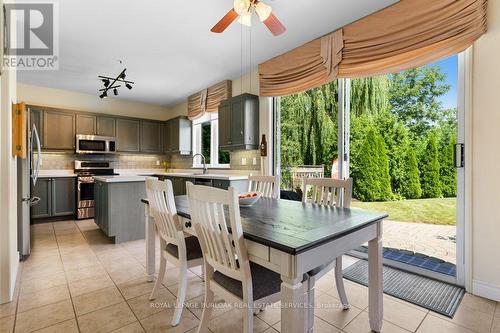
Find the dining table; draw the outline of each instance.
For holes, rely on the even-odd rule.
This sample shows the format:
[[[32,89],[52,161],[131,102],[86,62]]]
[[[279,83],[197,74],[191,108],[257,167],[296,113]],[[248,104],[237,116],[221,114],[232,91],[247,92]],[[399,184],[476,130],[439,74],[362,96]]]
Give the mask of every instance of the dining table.
[[[388,215],[383,213],[351,208],[342,208],[271,198],[261,198],[251,207],[240,207],[242,228],[250,260],[280,274],[281,280],[281,332],[287,333],[312,332],[314,323],[314,284],[306,278],[319,267],[324,267],[333,264],[336,258],[343,255],[368,243],[368,296],[369,326],[375,332],[381,332],[383,319],[382,230],[383,221]],[[155,224],[150,214],[148,200],[142,199],[145,205],[146,265],[146,273],[150,282],[155,278]],[[177,213],[185,232],[197,236],[191,221],[187,195],[175,196]]]

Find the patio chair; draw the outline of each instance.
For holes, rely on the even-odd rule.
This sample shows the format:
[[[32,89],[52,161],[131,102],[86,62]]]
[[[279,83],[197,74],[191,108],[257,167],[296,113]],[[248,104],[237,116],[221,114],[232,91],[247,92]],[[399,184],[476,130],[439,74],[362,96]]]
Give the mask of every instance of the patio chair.
[[[172,184],[170,180],[160,181],[155,178],[146,178],[146,190],[150,208],[150,214],[153,218],[160,238],[160,262],[159,273],[149,300],[154,300],[161,286],[165,273],[167,261],[172,263],[180,269],[179,273],[177,298],[175,311],[171,322],[173,326],[179,325],[186,295],[187,283],[187,272],[188,268],[199,266],[203,263],[201,248],[197,238],[193,236],[185,237],[182,226],[178,218],[174,198]]]
[[[350,208],[352,200],[352,187],[353,183],[352,178],[346,180],[342,180],[327,178],[304,178],[303,183],[303,202],[311,202],[315,204],[340,208]],[[313,287],[315,282],[322,276],[335,267],[335,279],[340,300],[344,309],[349,309],[349,305],[344,286],[342,270],[342,256],[339,256],[330,264],[323,267],[319,267],[309,273],[310,284],[309,291]],[[310,297],[314,297],[313,293],[309,292]],[[307,198],[309,193],[311,193],[311,199]]]
[[[262,193],[262,197],[273,198],[278,198],[279,187],[278,182],[278,177],[274,176],[256,176],[250,175],[248,179],[249,179],[249,183],[248,192],[253,191]]]
[[[227,191],[188,183],[187,190],[192,223],[199,238],[204,258],[205,276],[205,294],[203,310],[199,326],[197,332],[208,332],[207,325],[210,319],[215,292],[228,302],[237,304],[244,310],[243,319],[243,332],[248,333],[253,332],[253,319],[254,309],[263,307],[267,304],[279,301],[280,295],[281,278],[279,274],[257,264],[250,262],[241,224],[239,204],[237,194],[234,188],[230,187]],[[231,229],[231,233],[228,232],[228,224]],[[227,207],[227,214],[224,208]]]

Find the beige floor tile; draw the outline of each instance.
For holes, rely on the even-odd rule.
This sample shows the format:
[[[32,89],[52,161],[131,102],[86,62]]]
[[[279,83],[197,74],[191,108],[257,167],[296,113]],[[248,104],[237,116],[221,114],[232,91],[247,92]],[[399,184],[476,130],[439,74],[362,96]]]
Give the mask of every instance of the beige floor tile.
[[[500,302],[497,302],[496,305],[495,316],[500,316]]]
[[[127,301],[132,310],[138,319],[142,319],[148,317],[165,309],[170,308],[174,308],[176,303],[176,299],[169,291],[162,287],[159,291],[157,296],[155,300],[149,300],[149,294],[147,294],[130,299]]]
[[[243,324],[242,320],[243,312],[239,309],[233,309],[227,312],[222,316],[216,317],[210,321],[208,327],[212,332],[217,333],[224,333],[243,332]],[[254,316],[254,333],[262,332],[271,327],[258,317]]]
[[[145,318],[140,321],[146,332],[151,333],[182,333],[194,328],[198,326],[199,320],[189,311],[183,311],[182,313],[181,320],[179,325],[175,327],[171,326],[171,320],[173,313],[173,309],[166,309],[149,317]]]
[[[96,291],[78,296],[73,298],[73,303],[77,316],[80,316],[84,314],[116,304],[123,302],[124,300],[120,292],[115,286],[112,286],[107,288]]]
[[[467,292],[464,296],[460,305],[460,307],[464,306],[492,315],[495,313],[496,302],[488,299],[473,295]]]
[[[36,333],[79,333],[79,332],[77,324],[76,319],[70,319],[72,320],[65,321],[41,330],[36,331]]]
[[[0,319],[0,333],[8,333],[12,332],[14,328],[15,316],[16,315],[12,315],[10,316],[4,317]]]
[[[61,302],[47,305],[17,314],[15,332],[27,332],[51,326],[55,324],[75,317],[70,299]]]
[[[142,277],[135,280],[128,281],[124,283],[118,285],[118,287],[125,298],[125,299],[129,299],[146,294],[150,294],[154,286],[154,282],[147,281],[147,277]]]
[[[355,306],[359,308],[364,309],[368,307],[368,288],[364,286],[348,281],[344,279],[344,285],[346,292],[349,304]],[[339,299],[339,298],[336,286],[335,288],[329,290],[327,293],[328,294],[335,297],[335,298]]]
[[[189,279],[188,280],[188,284],[186,294],[186,301],[188,301],[199,296],[204,295],[204,283],[200,278],[195,275],[195,276]],[[172,294],[177,295],[178,289],[178,284],[174,284],[176,285],[169,286],[168,288]]]
[[[359,315],[342,330],[347,333],[367,333],[372,332],[369,323],[369,318],[368,313],[363,312]],[[382,333],[407,333],[410,332],[387,321],[383,321]]]
[[[172,286],[178,284],[178,280],[180,275],[179,270],[179,269],[171,265],[167,265],[167,269],[165,273],[165,275],[163,279],[162,284],[167,287]],[[196,277],[196,275],[189,270],[187,275],[189,280],[190,279]]]
[[[326,292],[330,291],[335,288],[335,281],[334,277],[333,272],[328,272],[316,282],[315,286],[315,290],[318,291],[322,292]]]
[[[16,314],[17,300],[13,300],[13,301],[8,303],[0,304],[0,318],[3,318],[8,316]]]
[[[69,291],[67,285],[62,285],[51,288],[42,290],[29,293],[25,293],[20,296],[18,302],[18,312],[23,312],[31,309],[50,304],[59,302],[70,298]]]
[[[418,329],[416,333],[473,333],[473,331],[450,322],[432,315],[427,315],[427,316],[422,323]]]
[[[316,299],[316,303],[315,314],[320,318],[324,320],[330,324],[338,328],[342,329],[363,310],[352,305],[349,310],[343,310],[339,300],[327,294],[323,294]]]
[[[313,328],[314,333],[340,333],[341,331],[337,328],[331,325],[325,321],[316,316],[315,316]],[[280,322],[272,326],[272,329],[280,333],[281,329],[281,322]]]
[[[272,327],[271,327],[267,329],[262,333],[275,333],[280,332],[276,330]]]
[[[118,304],[86,314],[82,316],[78,316],[78,321],[81,333],[89,332],[92,333],[109,332],[127,325],[136,321],[136,319],[132,312],[126,303],[123,302]]]
[[[277,323],[281,320],[281,302],[277,302],[267,307],[257,315],[258,317],[271,326]]]
[[[59,273],[59,272],[52,275],[41,277],[37,279],[33,279],[21,282],[20,293],[22,295],[26,293],[29,293],[42,290],[47,289],[66,284],[66,279],[64,273]]]
[[[139,321],[133,323],[118,329],[118,330],[113,331],[113,333],[141,333],[145,332],[140,323]]]
[[[23,268],[23,272],[21,277],[21,281],[25,281],[33,279],[38,279],[46,276],[50,276],[58,273],[63,275],[64,273],[62,262],[58,260],[51,263],[46,263],[44,266],[26,267]]]
[[[493,316],[475,309],[470,308],[466,306],[460,306],[452,319],[447,317],[432,313],[429,314],[451,322],[464,327],[470,329],[479,333],[489,333],[493,322]]]
[[[99,264],[96,264],[96,265],[84,267],[74,268],[70,269],[66,269],[66,275],[67,281],[71,283],[71,282],[90,278],[106,274],[106,272],[103,267]]]
[[[103,275],[76,281],[69,283],[69,287],[72,297],[74,297],[95,291],[106,288],[114,286],[113,282],[108,275]]]
[[[406,303],[400,302],[390,298],[384,297],[383,304],[384,308],[383,319],[390,322],[409,331],[414,332],[418,327],[425,317],[428,311],[424,309],[418,308],[412,305]],[[369,309],[365,310],[368,311]]]
[[[122,284],[126,282],[138,279],[146,276],[145,270],[143,266],[138,263],[136,265],[123,267],[118,270],[113,270],[111,271],[106,268],[112,280],[117,284]]]
[[[186,306],[199,320],[201,317],[204,305],[204,295],[190,300],[186,302]],[[215,296],[214,304],[215,306],[212,312],[212,319],[226,312],[231,310],[232,308],[229,304],[225,303],[225,301],[216,295]]]
[[[493,320],[491,331],[491,333],[500,333],[500,316],[495,316]]]

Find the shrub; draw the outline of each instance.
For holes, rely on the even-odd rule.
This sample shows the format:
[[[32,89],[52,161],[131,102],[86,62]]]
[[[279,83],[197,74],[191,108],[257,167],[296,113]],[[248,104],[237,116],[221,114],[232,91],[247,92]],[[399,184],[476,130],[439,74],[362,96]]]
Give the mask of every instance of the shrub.
[[[425,198],[437,198],[442,197],[442,194],[440,178],[440,170],[437,140],[435,134],[431,132],[428,136],[425,147],[421,155],[420,162],[420,177],[422,192],[422,196]]]
[[[454,146],[456,142],[455,134],[450,131],[445,131],[441,137],[439,151],[440,173],[440,177],[442,193],[444,197],[456,197],[457,191],[457,174],[456,169],[454,163]]]
[[[403,158],[404,163],[403,164],[404,168],[402,172],[402,177],[400,183],[400,193],[404,198],[409,199],[417,199],[421,197],[422,193],[422,189],[420,183],[420,179],[418,165],[415,150],[407,143],[405,152]]]

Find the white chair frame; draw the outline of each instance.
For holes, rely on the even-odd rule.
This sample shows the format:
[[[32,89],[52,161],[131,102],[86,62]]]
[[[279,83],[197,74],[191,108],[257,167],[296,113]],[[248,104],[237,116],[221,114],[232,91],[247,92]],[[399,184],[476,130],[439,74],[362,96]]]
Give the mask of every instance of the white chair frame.
[[[248,179],[249,181],[248,191],[251,192],[251,191],[263,193],[262,194],[263,197],[272,198],[278,198],[279,192],[279,185],[277,176],[258,176],[250,175]]]
[[[154,301],[161,286],[166,270],[167,260],[179,268],[178,291],[175,311],[171,322],[174,327],[179,324],[184,306],[186,294],[188,277],[187,272],[188,268],[199,266],[203,264],[203,258],[199,258],[191,260],[187,260],[187,253],[185,239],[185,235],[177,214],[171,180],[161,181],[155,178],[146,178],[146,190],[149,203],[150,215],[154,220],[156,228],[160,238],[160,264],[158,276],[149,299]],[[178,258],[165,251],[168,244],[176,245],[178,250]]]
[[[211,316],[214,292],[227,301],[241,306],[244,310],[243,318],[244,332],[249,333],[253,332],[253,315],[256,308],[262,308],[267,304],[276,302],[280,300],[280,292],[276,293],[258,300],[253,300],[253,289],[251,272],[247,249],[243,236],[237,192],[232,186],[227,191],[210,187],[193,185],[192,183],[186,183],[192,222],[199,239],[203,254],[205,271],[205,295],[203,312],[198,329],[198,333],[208,331],[207,326]],[[240,298],[233,294],[215,281],[213,277],[215,269],[227,276],[242,282],[243,297]],[[224,206],[229,207],[229,219],[232,233],[228,232],[226,218],[224,214]]]
[[[304,203],[311,202],[315,204],[341,208],[350,208],[352,200],[352,190],[353,182],[352,177],[346,180],[342,180],[329,178],[303,178],[303,196],[302,200]],[[338,294],[344,309],[348,309],[350,308],[344,286],[342,270],[342,256],[339,256],[329,265],[325,267],[319,272],[309,277],[309,290],[314,286],[315,281],[335,267],[335,278]],[[312,199],[308,200],[308,191],[311,187],[312,191]],[[313,295],[313,293],[309,293],[309,295]],[[310,302],[314,302],[314,300],[310,300]]]

